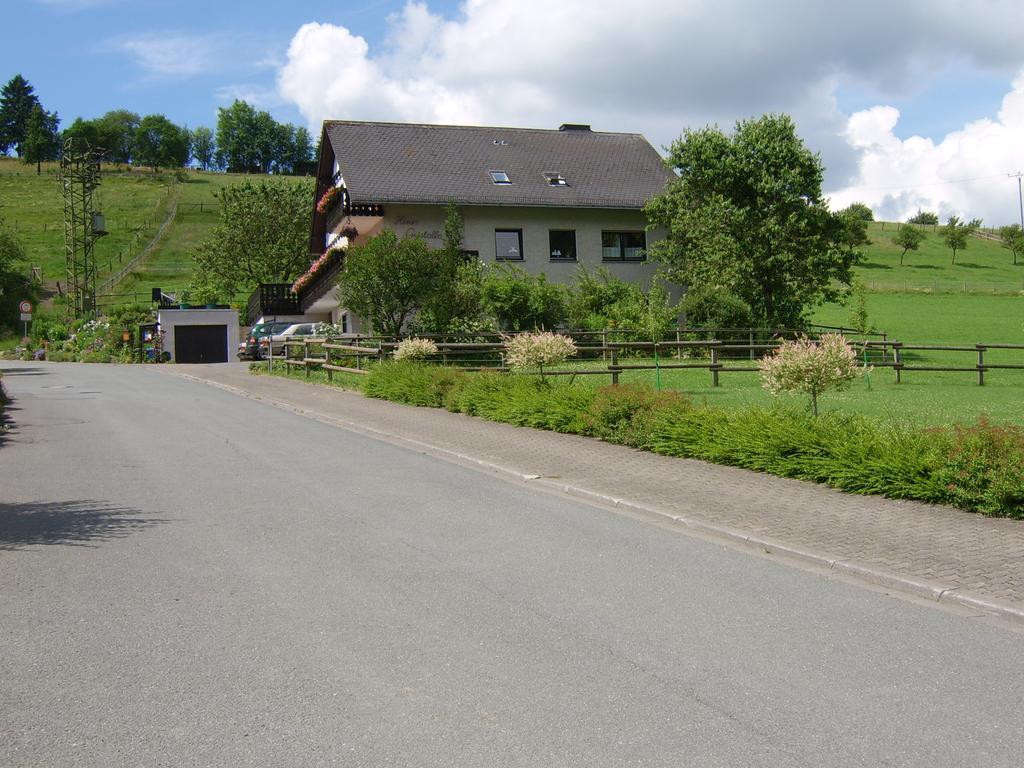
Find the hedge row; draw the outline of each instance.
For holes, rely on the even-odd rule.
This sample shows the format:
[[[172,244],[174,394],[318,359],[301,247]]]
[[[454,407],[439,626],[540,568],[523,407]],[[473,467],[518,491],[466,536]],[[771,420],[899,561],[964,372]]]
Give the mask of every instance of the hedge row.
[[[849,492],[948,504],[989,515],[1024,519],[1024,428],[993,426],[983,420],[972,426],[932,429],[876,423],[860,415],[831,413],[816,417],[792,408],[729,410],[699,405],[678,392],[656,392],[647,385],[634,384],[597,388],[536,378],[485,373],[472,374],[450,368],[407,362],[378,365],[366,378],[363,388],[365,395],[413,405],[440,407],[501,422],[590,436],[671,456],[692,458],[825,484]]]

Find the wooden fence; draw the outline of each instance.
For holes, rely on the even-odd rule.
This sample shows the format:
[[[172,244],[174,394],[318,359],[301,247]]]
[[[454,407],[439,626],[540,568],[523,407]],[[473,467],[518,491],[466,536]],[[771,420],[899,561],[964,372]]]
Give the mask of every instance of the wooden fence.
[[[612,384],[618,384],[623,373],[634,371],[663,371],[691,369],[708,371],[713,387],[721,386],[721,377],[726,374],[758,372],[758,358],[780,346],[778,340],[747,343],[715,339],[656,342],[611,342],[577,343],[579,364],[544,371],[544,376],[609,376]],[[893,369],[897,385],[907,373],[926,372],[968,373],[977,377],[978,386],[985,386],[987,372],[1003,370],[1024,370],[1024,354],[1008,357],[1007,353],[1024,353],[1024,344],[983,344],[952,346],[913,344],[884,340],[867,340],[853,344],[858,353],[875,368]],[[267,358],[270,369],[277,362],[287,366],[303,368],[307,377],[317,368],[326,371],[330,380],[335,372],[366,374],[369,363],[389,360],[398,344],[392,339],[353,337],[335,339],[307,337],[283,343],[283,353]],[[439,342],[437,355],[430,362],[458,367],[468,371],[508,372],[502,342]],[[973,364],[942,363],[944,356],[969,354]],[[997,360],[990,356],[999,352]]]

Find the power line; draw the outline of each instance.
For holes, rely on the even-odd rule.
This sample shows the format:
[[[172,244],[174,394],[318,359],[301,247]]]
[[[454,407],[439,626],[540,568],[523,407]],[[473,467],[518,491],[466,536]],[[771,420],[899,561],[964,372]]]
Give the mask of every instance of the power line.
[[[858,187],[865,191],[898,189],[903,190],[909,190],[932,186],[967,183],[976,181],[989,180],[999,178],[1004,178],[1004,174],[995,174],[986,176],[949,180],[931,182],[909,185],[902,184],[886,186],[864,187]]]

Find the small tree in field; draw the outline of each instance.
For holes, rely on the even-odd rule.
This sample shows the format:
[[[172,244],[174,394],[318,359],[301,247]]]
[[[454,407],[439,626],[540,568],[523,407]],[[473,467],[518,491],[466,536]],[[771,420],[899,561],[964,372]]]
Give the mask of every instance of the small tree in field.
[[[909,251],[917,251],[920,245],[926,238],[925,232],[911,225],[902,225],[893,239],[894,244],[902,249],[900,257],[900,264],[903,265],[905,254]]]
[[[813,414],[818,415],[818,395],[830,389],[840,390],[867,370],[858,366],[856,353],[842,334],[823,334],[817,343],[803,336],[794,341],[784,341],[774,353],[761,359],[759,365],[763,386],[775,395],[784,392],[801,392],[810,395]]]
[[[947,247],[951,249],[952,253],[952,264],[955,264],[956,251],[966,249],[968,244],[968,238],[978,227],[980,220],[974,220],[968,223],[961,222],[957,216],[950,216],[947,223],[939,230]]]
[[[999,228],[999,234],[1003,247],[1011,251],[1013,255],[1013,264],[1017,265],[1019,256],[1024,255],[1024,231],[1019,224],[1014,224]]]
[[[538,369],[542,381],[544,377],[544,366],[557,365],[578,352],[573,340],[567,336],[550,332],[535,332],[533,333],[523,333],[504,338],[506,364],[514,370],[523,370]]]

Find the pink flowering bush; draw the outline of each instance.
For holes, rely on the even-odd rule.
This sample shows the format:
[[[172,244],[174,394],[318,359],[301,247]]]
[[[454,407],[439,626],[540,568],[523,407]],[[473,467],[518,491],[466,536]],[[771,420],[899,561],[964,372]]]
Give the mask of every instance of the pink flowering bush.
[[[866,371],[858,365],[856,353],[841,334],[825,334],[816,342],[803,336],[794,341],[784,341],[774,353],[761,359],[759,365],[763,386],[775,395],[784,392],[800,392],[810,395],[814,416],[818,415],[817,397],[829,389],[841,389]]]

